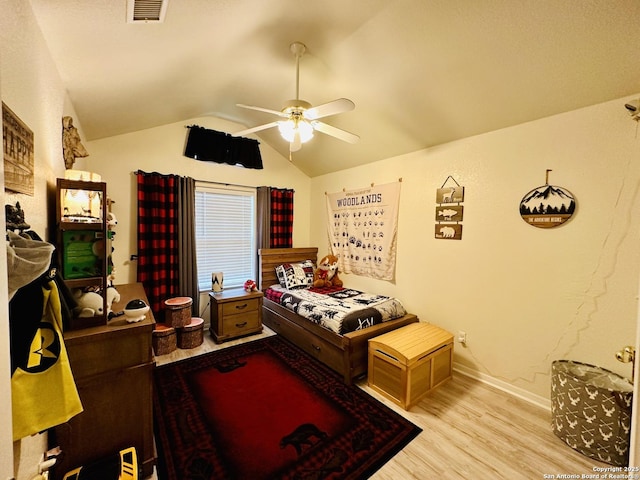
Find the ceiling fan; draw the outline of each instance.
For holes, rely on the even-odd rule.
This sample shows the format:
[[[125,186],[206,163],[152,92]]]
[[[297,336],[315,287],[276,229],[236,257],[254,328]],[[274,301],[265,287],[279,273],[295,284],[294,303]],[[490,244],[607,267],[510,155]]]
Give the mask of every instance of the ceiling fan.
[[[322,118],[352,110],[356,107],[352,101],[345,98],[338,99],[313,107],[310,103],[299,98],[299,61],[306,50],[306,46],[300,42],[294,42],[289,46],[296,59],[296,96],[294,100],[287,101],[281,111],[243,104],[237,104],[238,107],[259,111],[275,115],[284,119],[257,126],[232,134],[236,137],[275,127],[277,126],[283,138],[290,143],[290,152],[301,150],[302,144],[312,139],[315,130],[353,144],[359,142],[359,136],[319,121]]]

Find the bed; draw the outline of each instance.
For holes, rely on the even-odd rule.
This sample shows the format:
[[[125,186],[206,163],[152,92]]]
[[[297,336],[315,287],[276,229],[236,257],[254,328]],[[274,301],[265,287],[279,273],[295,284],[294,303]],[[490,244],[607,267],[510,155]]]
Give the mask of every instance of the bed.
[[[366,374],[368,363],[368,339],[417,321],[417,316],[408,313],[398,318],[347,333],[339,334],[308,320],[279,304],[265,297],[263,301],[263,323],[268,327],[343,376],[344,382],[349,385],[357,378]],[[259,249],[259,289],[264,292],[272,285],[278,284],[276,267],[283,264],[301,263],[308,259],[317,265],[317,248],[280,248],[276,249]]]

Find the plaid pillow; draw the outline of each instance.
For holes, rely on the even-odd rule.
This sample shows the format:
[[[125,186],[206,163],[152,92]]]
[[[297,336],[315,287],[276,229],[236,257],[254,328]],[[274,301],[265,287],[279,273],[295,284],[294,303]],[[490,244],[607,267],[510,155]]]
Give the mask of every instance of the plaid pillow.
[[[276,273],[280,286],[287,289],[298,289],[311,287],[313,283],[314,269],[314,264],[310,259],[302,263],[288,264],[283,264],[276,267]]]

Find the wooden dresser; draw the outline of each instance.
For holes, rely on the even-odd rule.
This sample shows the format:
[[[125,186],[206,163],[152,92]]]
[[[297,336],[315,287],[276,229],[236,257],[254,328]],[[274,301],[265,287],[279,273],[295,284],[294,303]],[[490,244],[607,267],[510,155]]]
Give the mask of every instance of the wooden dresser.
[[[226,289],[220,293],[209,293],[211,314],[210,321],[210,332],[216,342],[222,342],[234,338],[262,332],[262,307],[263,293],[259,291],[247,292],[242,288],[234,289]]]
[[[124,316],[116,317],[105,325],[65,332],[64,337],[72,370],[84,411],[67,422],[55,428],[50,436],[50,446],[59,445],[63,452],[55,467],[55,478],[59,480],[71,469],[108,457],[127,447],[135,447],[143,478],[152,474],[155,458],[153,431],[152,391],[154,362],[152,347],[152,333],[156,322],[150,311],[142,321],[134,323],[127,323]],[[142,285],[138,283],[116,286],[122,301],[112,304],[112,310],[119,313],[131,299],[142,299],[148,304]]]

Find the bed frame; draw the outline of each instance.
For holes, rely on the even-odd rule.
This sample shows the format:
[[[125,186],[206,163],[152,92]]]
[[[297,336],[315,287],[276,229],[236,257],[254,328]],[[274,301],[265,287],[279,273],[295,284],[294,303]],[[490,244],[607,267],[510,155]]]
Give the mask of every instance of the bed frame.
[[[272,301],[264,297],[263,306],[263,323],[279,334],[342,375],[346,384],[351,384],[353,380],[367,373],[368,361],[368,339],[395,329],[419,321],[416,315],[408,314],[400,318],[369,327],[365,329],[341,335],[313,323]],[[276,249],[259,249],[259,289],[263,291],[278,282],[275,272],[275,267],[284,263],[297,263],[310,259],[317,265],[317,248],[280,248]]]

